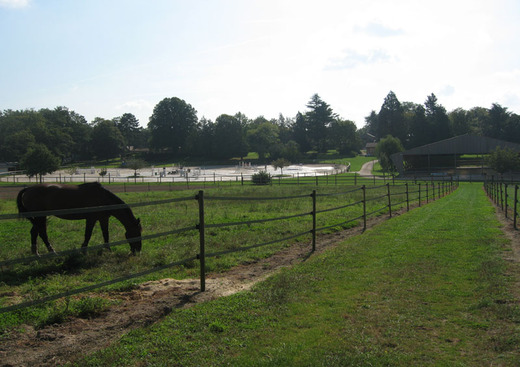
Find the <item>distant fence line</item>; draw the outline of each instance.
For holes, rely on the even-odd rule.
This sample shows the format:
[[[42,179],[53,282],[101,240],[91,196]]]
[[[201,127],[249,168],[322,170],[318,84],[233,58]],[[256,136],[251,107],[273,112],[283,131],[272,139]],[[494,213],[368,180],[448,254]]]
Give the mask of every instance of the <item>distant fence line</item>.
[[[93,177],[86,176],[82,179],[71,181],[65,176],[42,176],[42,183],[72,183],[99,182],[110,187],[115,192],[169,191],[181,188],[202,188],[226,185],[252,185],[252,175],[242,175],[217,175],[194,178],[189,176],[183,177],[133,177],[121,178],[117,180],[108,176]],[[403,179],[398,179],[393,175],[382,175],[360,176],[356,174],[345,175],[343,170],[336,173],[312,174],[297,174],[278,176],[273,176],[270,185],[352,185],[356,186],[364,184],[378,185],[384,183],[390,182],[394,185],[398,182],[428,182],[432,183],[441,181],[445,182],[458,181],[458,177],[448,176],[415,177]],[[40,183],[39,179],[30,179],[13,176],[0,177],[0,182],[29,185]]]
[[[196,225],[140,237],[141,241],[189,231],[197,231],[199,239],[199,250],[197,255],[168,264],[156,267],[107,281],[75,289],[34,300],[0,308],[0,314],[42,304],[51,301],[101,288],[110,285],[188,263],[198,259],[200,263],[200,285],[201,291],[205,291],[205,260],[210,257],[214,257],[286,241],[309,234],[311,235],[311,252],[316,250],[316,233],[334,227],[342,226],[362,219],[364,231],[367,227],[367,218],[377,213],[387,212],[392,217],[392,209],[406,203],[406,209],[410,211],[410,205],[415,203],[419,206],[426,204],[451,192],[458,187],[458,183],[451,181],[441,181],[412,184],[406,183],[398,185],[383,184],[369,187],[365,185],[344,192],[319,194],[315,188],[310,194],[303,195],[280,197],[248,197],[206,196],[202,189],[194,196],[151,202],[123,205],[129,207],[154,205],[195,200],[198,202],[198,221]],[[310,217],[309,230],[293,234],[271,241],[228,250],[206,253],[205,231],[209,228],[220,228],[232,226],[259,224],[274,221],[284,221],[299,217]],[[312,205],[312,211],[285,216],[281,216],[265,219],[226,223],[205,223],[205,201],[244,200],[258,200],[267,201],[304,199],[310,198]],[[34,261],[40,261],[78,254],[82,254],[86,251],[94,251],[106,248],[105,244],[83,248],[50,253],[44,255],[4,260],[0,262],[0,269],[20,263],[28,263]],[[340,222],[325,226],[318,227],[317,214],[327,212],[335,211],[360,204],[361,211],[350,218],[343,218]],[[353,194],[358,192],[362,192],[362,199],[356,202],[317,211],[317,203],[320,197],[335,195]],[[0,221],[29,216],[41,216],[58,214],[56,211],[16,214],[8,214],[0,215]],[[121,205],[79,209],[75,210],[76,213],[112,209]],[[380,208],[367,212],[367,203],[371,201],[377,201],[382,203]],[[126,240],[108,243],[110,247],[126,244]]]
[[[514,229],[518,230],[517,224],[519,215],[518,210],[519,192],[519,185],[514,183],[508,183],[501,181],[496,181],[493,180],[485,182],[484,188],[489,198],[496,204],[499,209],[503,211],[505,218],[512,220]]]

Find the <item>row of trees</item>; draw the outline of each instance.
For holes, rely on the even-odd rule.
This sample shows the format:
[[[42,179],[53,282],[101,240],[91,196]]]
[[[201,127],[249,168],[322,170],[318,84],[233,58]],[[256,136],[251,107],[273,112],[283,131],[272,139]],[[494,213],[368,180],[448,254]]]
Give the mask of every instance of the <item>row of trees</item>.
[[[110,120],[98,118],[88,123],[84,117],[64,107],[50,109],[14,111],[8,110],[0,112],[0,161],[20,161],[30,148],[44,146],[63,163],[82,160],[105,159],[128,155],[137,148],[145,148],[153,154],[161,154],[175,159],[196,158],[207,160],[224,160],[235,157],[244,157],[251,151],[257,152],[261,161],[284,158],[294,162],[310,150],[323,152],[329,149],[336,149],[343,153],[355,154],[361,149],[362,143],[354,122],[340,119],[327,104],[316,93],[307,105],[308,111],[297,115],[295,119],[287,119],[281,115],[276,119],[270,119],[260,116],[252,120],[241,113],[233,115],[221,114],[214,122],[205,118],[198,119],[196,110],[188,103],[176,97],[163,99],[155,107],[146,128],[142,128],[134,115],[128,113]]]
[[[139,121],[131,114],[126,114],[111,120],[97,118],[89,124],[83,116],[64,107],[58,107],[53,110],[48,109],[15,111],[7,110],[0,113],[0,161],[20,161],[30,148],[39,147],[45,147],[63,163],[80,160],[99,159],[107,159],[120,155],[128,145],[145,146],[147,139],[145,130],[139,126]]]
[[[195,109],[180,98],[166,98],[156,105],[148,125],[150,136],[150,148],[156,151],[166,151],[175,156],[214,157],[220,159],[245,156],[250,151],[257,152],[260,160],[268,159],[286,158],[290,160],[296,160],[300,154],[313,150],[319,152],[335,149],[345,153],[357,152],[362,146],[362,142],[357,133],[356,125],[351,121],[343,120],[334,113],[331,107],[316,94],[307,105],[308,111],[304,113],[299,113],[294,120],[286,119],[282,114],[276,119],[267,120],[263,115],[251,120],[241,113],[233,115],[222,114],[213,122],[204,118],[198,122]]]
[[[316,94],[307,103],[305,112],[298,112],[294,118],[287,118],[281,115],[275,119],[266,119],[263,115],[251,120],[240,112],[233,115],[222,114],[213,121],[204,118],[198,119],[196,109],[180,98],[165,98],[156,105],[146,128],[141,127],[135,116],[128,113],[110,120],[97,118],[89,122],[81,115],[64,107],[50,109],[14,111],[10,110],[0,111],[0,161],[21,161],[30,149],[45,147],[61,163],[99,159],[106,159],[131,154],[132,148],[145,148],[153,154],[162,154],[174,159],[198,158],[202,160],[224,160],[234,157],[243,157],[250,151],[257,152],[260,160],[272,161],[282,158],[296,163],[307,152],[325,152],[333,148],[343,154],[356,154],[367,141],[378,141],[389,135],[397,138],[404,148],[411,148],[465,133],[472,133],[520,143],[520,117],[498,104],[493,104],[489,109],[477,107],[470,110],[456,109],[448,113],[432,93],[423,104],[399,101],[395,93],[390,92],[384,100],[379,112],[373,111],[366,118],[366,125],[359,130],[352,121],[343,119],[336,114],[331,107]]]
[[[386,97],[378,113],[373,110],[366,119],[366,124],[362,130],[365,136],[370,133],[377,141],[389,135],[398,138],[406,149],[420,146],[467,133],[495,138],[520,144],[520,116],[510,112],[507,108],[495,103],[489,108],[476,107],[469,110],[458,108],[448,113],[434,94],[429,95],[423,105],[410,102],[400,102],[394,92],[390,92]]]

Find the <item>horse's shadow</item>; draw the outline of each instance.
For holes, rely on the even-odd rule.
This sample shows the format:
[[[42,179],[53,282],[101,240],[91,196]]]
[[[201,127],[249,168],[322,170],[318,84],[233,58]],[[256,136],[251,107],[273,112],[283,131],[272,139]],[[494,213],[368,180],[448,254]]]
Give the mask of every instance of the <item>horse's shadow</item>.
[[[38,261],[19,265],[0,270],[0,284],[4,284],[10,286],[19,286],[34,279],[41,279],[51,275],[59,274],[68,275],[76,275],[81,273],[82,271],[98,267],[103,263],[103,255],[99,252],[86,254],[76,253],[66,256],[54,259],[50,259],[43,262]]]

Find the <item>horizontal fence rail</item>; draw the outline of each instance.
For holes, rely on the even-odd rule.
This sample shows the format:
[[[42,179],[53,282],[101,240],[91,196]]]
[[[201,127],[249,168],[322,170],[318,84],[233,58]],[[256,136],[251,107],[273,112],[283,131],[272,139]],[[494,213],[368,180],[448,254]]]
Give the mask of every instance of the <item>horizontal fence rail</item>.
[[[42,304],[48,302],[97,289],[198,260],[200,264],[200,290],[205,291],[205,259],[287,241],[311,234],[312,252],[316,249],[317,233],[328,229],[340,227],[356,221],[362,221],[364,231],[367,227],[367,219],[377,213],[381,214],[388,213],[392,218],[392,209],[406,202],[406,210],[410,210],[410,205],[420,206],[448,194],[457,188],[458,184],[452,181],[436,182],[414,183],[415,190],[411,190],[408,183],[396,185],[385,184],[376,186],[361,186],[347,189],[343,192],[319,194],[315,188],[310,194],[279,197],[235,197],[206,195],[203,189],[195,195],[180,198],[114,206],[74,209],[75,213],[109,210],[115,207],[136,207],[185,202],[195,200],[198,204],[198,213],[197,224],[140,237],[141,240],[145,240],[193,231],[198,234],[199,246],[197,255],[128,275],[37,299],[0,308],[0,314]],[[207,252],[205,234],[207,229],[216,229],[233,226],[247,226],[275,221],[288,221],[296,218],[309,218],[307,230],[291,233],[273,240],[221,251]],[[311,210],[289,215],[275,215],[270,218],[218,223],[206,223],[205,215],[207,203],[214,201],[237,201],[251,201],[308,200]],[[114,242],[42,255],[0,260],[0,269],[22,263],[39,262],[71,255],[84,255],[84,251],[94,251],[127,243],[127,239]],[[334,212],[351,207],[359,208],[349,219],[338,215],[338,223],[319,226],[318,214]],[[352,202],[338,202],[335,207],[319,209],[317,207],[321,199],[332,195],[349,197]],[[0,220],[12,220],[17,218],[63,214],[63,211],[50,211],[46,212],[29,212],[21,214],[8,214],[0,215]],[[367,211],[367,205],[370,201],[383,204],[378,209]],[[515,213],[516,211],[516,191],[515,193]]]

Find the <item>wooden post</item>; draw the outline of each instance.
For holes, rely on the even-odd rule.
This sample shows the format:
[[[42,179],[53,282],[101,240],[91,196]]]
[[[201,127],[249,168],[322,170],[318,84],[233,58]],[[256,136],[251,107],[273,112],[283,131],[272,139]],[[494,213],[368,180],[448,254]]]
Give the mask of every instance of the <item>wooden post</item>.
[[[411,210],[410,209],[409,202],[409,190],[408,183],[405,183],[406,191],[406,195],[407,211]]]
[[[391,198],[390,187],[389,183],[386,184],[387,188],[388,203],[389,211],[389,216],[391,219],[392,215]]]
[[[314,252],[316,249],[316,229],[317,225],[316,200],[316,190],[313,190],[312,195],[311,193],[312,200],[312,204],[313,208],[312,209],[312,226],[313,224],[312,233],[312,251]]]
[[[517,229],[517,210],[518,188],[520,186],[516,185],[515,184],[514,202],[514,228]]]
[[[363,231],[365,231],[367,227],[367,223],[366,208],[366,189],[365,185],[362,186],[363,196],[363,221],[364,219],[363,227]]]
[[[508,189],[508,184],[505,184],[505,188],[504,205],[505,217],[508,218],[508,194],[507,187]]]
[[[196,197],[198,201],[199,209],[199,223],[197,227],[199,231],[199,243],[200,245],[198,257],[200,262],[200,278],[201,292],[205,292],[205,233],[204,226],[205,228],[204,217],[204,193],[201,189]]]
[[[500,194],[499,200],[501,209],[503,210],[504,208],[503,191],[503,182],[500,182],[500,189],[499,196]]]
[[[418,194],[418,204],[420,208],[421,206],[421,183],[419,183],[418,186],[419,189]]]

